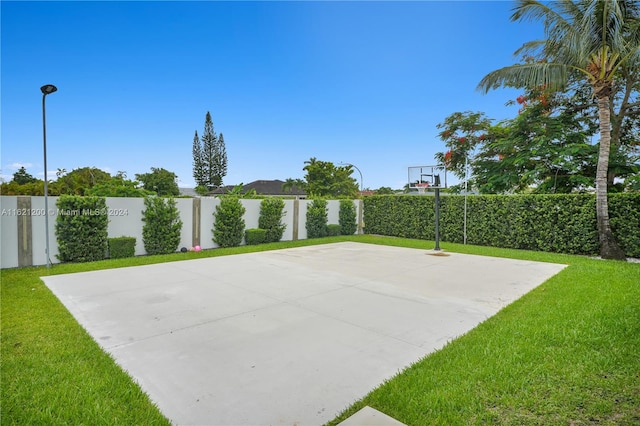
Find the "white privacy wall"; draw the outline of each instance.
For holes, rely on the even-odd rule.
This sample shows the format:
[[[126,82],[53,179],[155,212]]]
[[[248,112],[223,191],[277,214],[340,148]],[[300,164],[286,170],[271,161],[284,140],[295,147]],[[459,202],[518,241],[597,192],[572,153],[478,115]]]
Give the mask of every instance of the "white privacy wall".
[[[34,265],[46,265],[45,214],[44,197],[36,197],[0,196],[0,209],[2,213],[0,220],[1,243],[0,248],[0,268],[24,266],[27,261]],[[191,248],[198,239],[203,250],[219,247],[213,241],[214,212],[221,199],[216,197],[206,197],[198,199],[186,198],[175,199],[183,223],[178,251],[181,247]],[[107,197],[106,202],[109,216],[108,231],[109,238],[127,236],[136,238],[135,255],[146,255],[142,237],[142,213],[145,207],[143,198],[123,198]],[[310,200],[302,200],[286,199],[282,221],[286,226],[282,240],[307,239],[305,222],[307,209]],[[57,263],[58,246],[55,234],[55,225],[58,212],[56,205],[58,197],[48,197],[50,259],[53,263]],[[246,211],[244,215],[245,229],[258,227],[261,199],[240,199]],[[328,203],[328,224],[339,224],[339,201],[331,199]],[[20,203],[30,205],[30,218],[26,219],[23,215],[18,213]],[[29,251],[31,258],[20,263],[20,252]],[[196,204],[200,204],[200,215],[194,214]],[[362,202],[355,200],[358,209],[362,209]],[[297,205],[298,215],[297,221],[294,217]],[[297,223],[297,239],[294,226]]]

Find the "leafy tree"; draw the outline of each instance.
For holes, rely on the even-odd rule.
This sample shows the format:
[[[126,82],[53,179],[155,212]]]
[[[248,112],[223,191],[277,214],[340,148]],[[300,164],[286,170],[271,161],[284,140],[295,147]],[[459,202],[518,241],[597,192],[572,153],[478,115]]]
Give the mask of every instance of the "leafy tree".
[[[87,194],[92,196],[111,197],[145,197],[156,193],[139,187],[139,183],[138,182],[126,179],[126,175],[124,172],[120,172],[111,179],[100,183],[94,186],[87,191]]]
[[[483,112],[456,112],[445,118],[444,122],[437,125],[437,128],[443,129],[439,135],[441,140],[443,140],[448,148],[447,153],[437,153],[435,156],[440,163],[446,165],[448,170],[461,179],[467,179],[467,161],[473,162],[474,156],[479,147],[486,138],[486,133],[491,125],[491,120],[486,117]]]
[[[627,67],[637,74],[640,61],[640,29],[639,8],[637,2],[629,0],[580,0],[575,2],[564,0],[546,4],[532,0],[519,0],[512,16],[512,20],[543,20],[547,39],[527,43],[520,49],[520,53],[529,53],[539,60],[505,67],[490,73],[479,82],[479,89],[486,91],[502,86],[525,87],[533,88],[545,86],[553,90],[560,90],[567,84],[570,73],[575,72],[583,76],[584,83],[589,85],[598,101],[599,124],[600,130],[599,152],[596,173],[596,211],[600,244],[600,253],[603,258],[625,260],[624,252],[620,248],[611,230],[608,210],[607,177],[611,144],[611,99],[616,73]]]
[[[203,185],[209,188],[216,188],[222,186],[224,177],[227,173],[227,157],[225,144],[223,135],[217,136],[215,132],[212,118],[210,112],[206,112],[204,131],[200,141],[197,140],[197,131],[193,143],[194,171],[194,178],[198,186]]]
[[[383,186],[374,191],[375,194],[378,195],[390,195],[395,194],[395,192],[391,187],[387,187]]]
[[[176,251],[180,242],[180,237],[182,226],[178,209],[175,200],[171,198],[166,199],[155,196],[150,196],[145,198],[145,208],[142,220],[144,222],[143,231],[143,241],[145,249],[148,254],[168,254]]]
[[[23,165],[18,171],[13,174],[13,182],[17,183],[18,185],[22,185],[30,183],[36,182],[39,180],[38,179],[34,177],[26,171],[25,167]]]
[[[356,179],[352,178],[353,167],[349,165],[336,167],[333,163],[317,160],[314,156],[310,160],[306,161],[303,170],[306,171],[304,188],[309,195],[319,197],[356,197],[358,193],[358,185]]]
[[[471,171],[469,185],[483,193],[521,192],[527,190],[542,193],[570,192],[592,186],[596,160],[596,150],[590,145],[580,118],[566,110],[554,111],[558,105],[551,92],[536,90],[518,97],[517,102],[522,106],[517,118],[504,121],[494,126],[480,113],[454,113],[437,126],[443,129],[440,136],[449,150],[435,155],[437,159],[447,165],[448,169],[461,178],[465,178],[465,163],[468,158]]]
[[[226,195],[220,198],[220,204],[216,206],[214,216],[213,241],[221,247],[234,247],[240,245],[244,236],[245,226],[245,222],[243,216],[246,210],[237,196],[231,195]]]
[[[142,183],[144,190],[153,192],[160,196],[177,196],[180,194],[178,186],[176,182],[177,180],[177,175],[163,168],[157,168],[151,167],[151,173],[137,174],[136,173],[135,178]]]
[[[295,179],[291,178],[287,178],[285,182],[283,183],[282,188],[283,192],[290,192],[296,189],[304,191],[306,191],[307,185],[305,181],[299,178]]]
[[[93,167],[84,167],[82,168],[75,169],[68,173],[61,176],[54,182],[50,185],[51,193],[74,195],[88,195],[90,189],[99,184],[110,180],[112,175],[100,169]]]
[[[193,176],[197,187],[206,187],[207,182],[206,177],[206,173],[202,149],[202,145],[198,136],[197,130],[194,135],[192,152],[193,156]]]
[[[44,195],[44,181],[38,180],[30,183],[23,184],[19,184],[14,181],[7,182],[3,182],[0,186],[0,194],[5,195],[23,195],[40,196]],[[49,195],[58,195],[54,189],[50,187],[48,191]]]
[[[619,190],[623,185],[616,182],[618,177],[625,179],[633,174],[637,174],[640,170],[640,72],[629,72],[629,66],[624,66],[616,74],[612,93],[610,97],[611,107],[611,147],[607,177],[607,185],[610,193],[613,189]],[[598,102],[593,95],[593,91],[589,85],[583,84],[578,73],[574,72],[570,76],[567,90],[563,96],[556,96],[559,106],[568,113],[574,113],[589,130],[590,135],[598,132]]]
[[[201,196],[205,196],[207,195],[209,191],[207,187],[203,185],[197,185],[194,190],[197,194]]]

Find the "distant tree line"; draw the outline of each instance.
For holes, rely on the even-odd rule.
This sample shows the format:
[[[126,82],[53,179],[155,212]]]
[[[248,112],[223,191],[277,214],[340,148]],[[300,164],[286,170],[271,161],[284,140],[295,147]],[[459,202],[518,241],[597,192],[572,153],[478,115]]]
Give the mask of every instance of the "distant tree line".
[[[119,197],[143,197],[148,195],[169,196],[179,196],[179,191],[176,174],[165,169],[152,167],[150,172],[135,175],[135,180],[128,179],[125,171],[119,171],[113,176],[99,168],[91,167],[81,167],[68,173],[63,169],[58,169],[57,180],[48,182],[48,194],[53,196],[62,195],[69,195]],[[0,184],[0,191],[1,195],[29,195],[40,196],[44,195],[44,181],[36,178],[27,172],[26,167],[21,167],[13,176],[13,180]]]

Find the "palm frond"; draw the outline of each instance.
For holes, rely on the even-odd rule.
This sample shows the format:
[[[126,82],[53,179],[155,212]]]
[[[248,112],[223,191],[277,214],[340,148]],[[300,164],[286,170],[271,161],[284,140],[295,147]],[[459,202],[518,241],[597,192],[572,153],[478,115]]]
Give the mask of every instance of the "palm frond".
[[[513,53],[515,57],[527,56],[531,56],[535,58],[540,58],[543,53],[546,44],[546,40],[536,40],[530,41],[525,43],[518,49]]]
[[[502,86],[528,87],[545,84],[549,87],[562,87],[561,80],[567,77],[571,70],[577,70],[585,74],[590,83],[596,80],[611,80],[621,64],[640,56],[640,7],[638,1],[628,0],[560,0],[546,3],[536,0],[517,0],[511,19],[515,21],[543,21],[546,39],[527,42],[515,54],[530,54],[541,63],[515,65],[497,70],[485,76],[478,86],[478,90],[485,91]]]
[[[502,68],[494,71],[486,75],[477,86],[477,90],[486,93],[490,90],[500,87],[535,88],[543,85],[552,90],[559,90],[564,87],[572,68],[562,64],[546,63],[533,63],[529,64],[518,64]]]

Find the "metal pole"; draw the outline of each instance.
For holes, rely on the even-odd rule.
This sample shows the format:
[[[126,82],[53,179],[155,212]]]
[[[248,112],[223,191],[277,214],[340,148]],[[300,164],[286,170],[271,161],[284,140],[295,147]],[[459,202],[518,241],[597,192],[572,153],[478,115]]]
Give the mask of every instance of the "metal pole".
[[[440,188],[436,186],[435,191],[435,246],[434,250],[439,251],[440,249],[439,223],[440,213]]]
[[[46,263],[47,269],[51,267],[50,255],[49,236],[49,226],[48,191],[47,163],[46,133],[46,118],[45,99],[47,93],[43,93],[42,102],[43,124],[43,139],[44,161],[44,192],[45,214],[45,228],[46,250]]]
[[[43,122],[43,140],[44,162],[44,191],[45,213],[45,228],[46,250],[46,262],[47,268],[51,268],[49,237],[49,220],[48,197],[47,155],[46,140],[46,114],[45,101],[46,95],[56,92],[57,90],[56,86],[48,84],[41,87],[41,91],[43,94],[42,102]]]
[[[466,246],[467,240],[467,206],[468,184],[468,155],[466,155],[465,158],[465,184],[464,207],[464,224],[463,235],[464,243]]]

